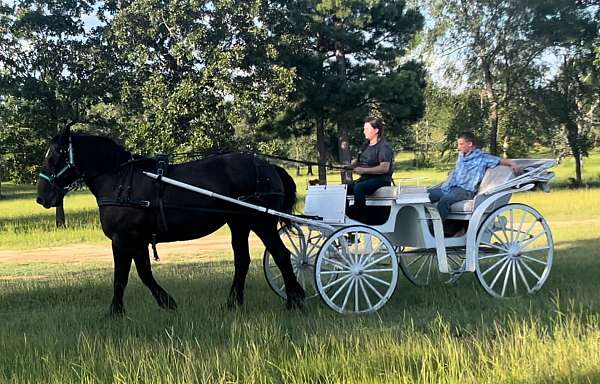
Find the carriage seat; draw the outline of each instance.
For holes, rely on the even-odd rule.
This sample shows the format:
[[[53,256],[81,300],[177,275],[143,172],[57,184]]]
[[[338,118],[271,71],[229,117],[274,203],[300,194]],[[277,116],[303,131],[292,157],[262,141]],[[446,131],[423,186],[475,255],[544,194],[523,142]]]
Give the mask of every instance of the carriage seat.
[[[450,213],[459,214],[468,214],[472,213],[480,201],[485,200],[484,193],[505,183],[514,177],[512,170],[509,166],[498,165],[495,167],[487,169],[485,174],[473,199],[469,200],[462,200],[451,205],[450,209]]]

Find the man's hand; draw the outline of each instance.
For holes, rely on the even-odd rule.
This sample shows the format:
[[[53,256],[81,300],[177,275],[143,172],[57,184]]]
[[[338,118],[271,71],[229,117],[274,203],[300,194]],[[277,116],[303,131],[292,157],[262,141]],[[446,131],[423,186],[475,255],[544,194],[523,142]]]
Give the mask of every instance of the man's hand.
[[[501,159],[500,162],[501,165],[503,165],[511,167],[512,172],[516,175],[520,175],[522,172],[521,166],[520,168],[517,164],[517,163],[512,160],[505,159]]]

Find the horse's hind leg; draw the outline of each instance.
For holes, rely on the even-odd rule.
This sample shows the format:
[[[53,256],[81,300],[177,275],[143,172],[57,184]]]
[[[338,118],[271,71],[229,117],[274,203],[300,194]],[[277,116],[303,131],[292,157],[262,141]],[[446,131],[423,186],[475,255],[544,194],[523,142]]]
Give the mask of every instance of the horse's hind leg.
[[[277,231],[277,219],[264,221],[257,225],[254,224],[252,228],[262,241],[274,259],[276,264],[280,270],[285,284],[287,299],[287,307],[291,309],[296,308],[301,308],[304,303],[305,294],[303,289],[298,282],[292,268],[290,256],[290,251],[286,248]]]
[[[123,299],[125,289],[128,283],[129,274],[132,260],[130,249],[128,249],[127,244],[120,240],[119,236],[115,236],[112,240],[112,244],[114,264],[114,281],[113,283],[114,293],[110,309],[111,314],[118,315],[125,313]]]
[[[151,270],[150,259],[148,248],[148,245],[142,243],[140,246],[135,248],[134,259],[138,275],[143,283],[149,288],[152,294],[161,308],[175,310],[177,307],[175,300],[158,284],[154,278]]]
[[[250,258],[248,240],[250,229],[247,224],[236,221],[234,222],[229,222],[228,224],[231,230],[232,242],[232,246],[234,253],[234,261],[235,269],[233,281],[227,303],[231,307],[243,304],[244,297],[243,297],[245,282],[250,263]]]

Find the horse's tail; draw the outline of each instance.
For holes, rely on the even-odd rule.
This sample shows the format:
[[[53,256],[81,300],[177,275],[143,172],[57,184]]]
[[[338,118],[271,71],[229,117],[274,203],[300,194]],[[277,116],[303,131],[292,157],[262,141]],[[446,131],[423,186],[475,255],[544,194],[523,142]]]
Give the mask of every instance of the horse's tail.
[[[296,195],[296,185],[292,177],[280,166],[274,165],[276,170],[279,175],[283,185],[284,191],[284,199],[282,208],[282,212],[286,213],[291,214],[293,210],[297,200]],[[290,221],[286,219],[281,219],[286,225],[290,225]]]

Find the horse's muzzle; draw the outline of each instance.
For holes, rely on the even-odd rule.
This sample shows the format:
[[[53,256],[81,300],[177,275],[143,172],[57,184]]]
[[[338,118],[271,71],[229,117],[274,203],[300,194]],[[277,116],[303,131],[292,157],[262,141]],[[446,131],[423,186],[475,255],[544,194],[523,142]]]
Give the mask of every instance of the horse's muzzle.
[[[45,208],[47,209],[51,208],[51,206],[50,204],[46,202],[44,198],[38,196],[36,200],[37,203],[41,205]]]

